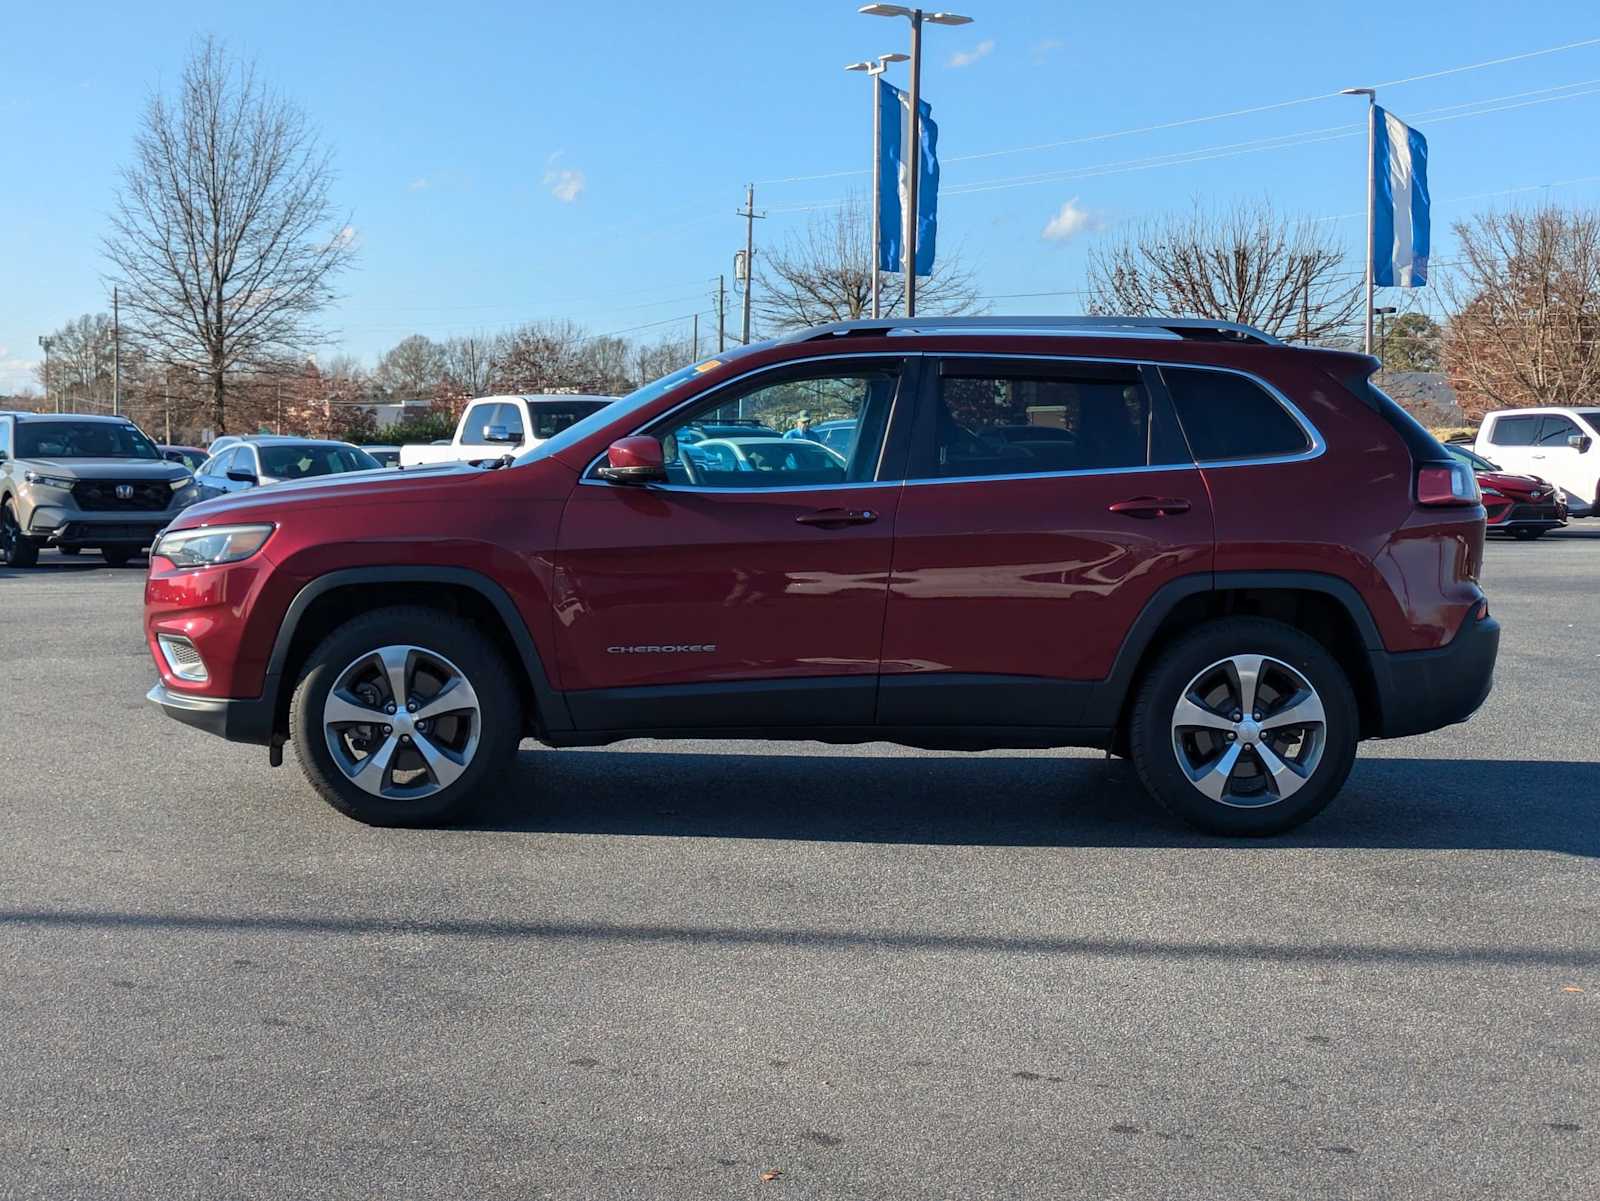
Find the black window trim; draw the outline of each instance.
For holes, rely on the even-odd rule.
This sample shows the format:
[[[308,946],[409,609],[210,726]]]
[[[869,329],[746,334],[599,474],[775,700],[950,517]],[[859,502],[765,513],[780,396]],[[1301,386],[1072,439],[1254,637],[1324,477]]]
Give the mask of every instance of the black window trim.
[[[623,436],[652,435],[685,410],[700,406],[701,402],[761,376],[787,374],[791,368],[818,364],[825,365],[861,360],[899,363],[900,379],[890,409],[873,479],[856,482],[750,487],[714,487],[655,483],[647,486],[650,491],[721,495],[742,494],[775,495],[788,493],[873,488],[901,487],[910,482],[904,479],[910,447],[910,422],[915,413],[922,351],[883,351],[879,350],[816,355],[767,363],[725,380],[713,388],[692,395]],[[613,488],[618,486],[595,476],[607,453],[604,449],[585,467],[578,484]],[[898,458],[898,466],[889,461]]]
[[[1210,371],[1240,376],[1256,384],[1287,411],[1308,438],[1308,449],[1293,454],[1200,463],[1196,461],[1113,468],[1093,468],[997,475],[906,479],[907,486],[924,486],[948,484],[1130,474],[1191,469],[1206,470],[1308,461],[1319,457],[1326,452],[1326,443],[1312,421],[1276,387],[1258,374],[1239,369],[1207,364],[1101,356],[1030,354],[1015,352],[927,352],[941,360],[941,369],[927,373],[930,382],[942,377],[942,361],[946,359],[1006,360],[1059,365],[1056,370],[1064,372],[1074,365],[1120,365],[1138,369],[1154,403],[1158,395],[1173,407],[1160,368]],[[932,403],[924,392],[923,407]],[[1177,428],[1182,431],[1182,419],[1177,419]]]

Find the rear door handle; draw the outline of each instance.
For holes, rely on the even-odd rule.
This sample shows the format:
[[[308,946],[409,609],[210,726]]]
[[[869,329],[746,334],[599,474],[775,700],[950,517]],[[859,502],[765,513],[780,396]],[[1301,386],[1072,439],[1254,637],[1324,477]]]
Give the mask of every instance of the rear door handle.
[[[843,528],[847,526],[869,524],[876,521],[878,517],[877,512],[872,510],[850,510],[839,508],[829,508],[796,516],[796,523],[826,528]]]
[[[1142,519],[1148,519],[1178,515],[1188,512],[1192,506],[1188,500],[1181,498],[1161,498],[1148,496],[1129,499],[1113,503],[1108,507],[1110,512]]]

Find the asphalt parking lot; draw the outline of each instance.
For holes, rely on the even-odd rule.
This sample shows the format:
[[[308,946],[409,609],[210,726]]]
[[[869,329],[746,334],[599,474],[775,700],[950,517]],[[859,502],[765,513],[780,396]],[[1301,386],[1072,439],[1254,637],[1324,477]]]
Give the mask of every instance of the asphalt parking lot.
[[[46,553],[37,572],[0,571],[0,1113],[0,1197],[1266,1198],[1597,1197],[1600,1183],[1600,521],[1529,544],[1493,543],[1484,581],[1505,630],[1495,693],[1469,726],[1365,749],[1344,796],[1297,835],[1252,845],[1193,836],[1146,802],[1126,767],[1082,752],[945,755],[874,746],[635,743],[591,752],[523,748],[514,792],[469,827],[430,832],[377,831],[348,822],[311,795],[291,757],[284,768],[166,720],[142,700],[154,672],[138,635],[142,572]]]

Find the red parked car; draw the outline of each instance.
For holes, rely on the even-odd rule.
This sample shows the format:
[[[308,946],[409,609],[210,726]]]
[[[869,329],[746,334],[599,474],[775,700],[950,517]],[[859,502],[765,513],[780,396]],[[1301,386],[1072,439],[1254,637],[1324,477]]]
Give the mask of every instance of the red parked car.
[[[1488,694],[1499,635],[1478,582],[1486,519],[1472,472],[1370,383],[1372,358],[1286,345],[1247,327],[1188,321],[1003,318],[840,322],[704,360],[645,387],[512,460],[284,484],[186,509],[152,551],[144,624],[160,677],[149,697],[177,719],[272,751],[293,740],[307,777],[332,805],[368,823],[440,822],[497,787],[522,737],[570,747],[644,736],[893,741],[931,748],[1090,746],[1131,757],[1146,788],[1174,812],[1211,832],[1252,835],[1286,830],[1321,810],[1345,782],[1359,739],[1414,734],[1468,718]],[[759,447],[726,456],[696,455],[709,426],[736,448],[746,422],[761,428]],[[802,412],[814,423],[855,423],[830,455],[815,455]]]
[[[1535,540],[1551,530],[1563,527],[1567,523],[1568,507],[1564,494],[1554,485],[1538,477],[1508,473],[1495,464],[1458,444],[1447,443],[1444,449],[1473,468],[1487,513],[1487,532],[1506,533],[1520,540]]]

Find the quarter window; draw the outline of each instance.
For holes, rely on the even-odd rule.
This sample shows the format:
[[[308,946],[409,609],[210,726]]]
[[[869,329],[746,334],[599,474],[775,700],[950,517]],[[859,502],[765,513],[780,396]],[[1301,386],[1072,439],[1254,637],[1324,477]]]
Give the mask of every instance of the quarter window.
[[[1189,461],[1171,417],[1154,404],[1135,366],[1060,367],[1054,364],[1010,369],[952,359],[943,363],[934,410],[931,452],[921,455],[917,478],[969,478],[1132,468]]]
[[[1526,446],[1533,445],[1537,438],[1540,418],[1534,414],[1524,416],[1500,417],[1494,420],[1490,435],[1491,444],[1499,446]]]
[[[1194,456],[1200,463],[1277,458],[1305,453],[1312,446],[1305,430],[1266,389],[1245,376],[1212,370],[1162,367],[1161,371]]]

